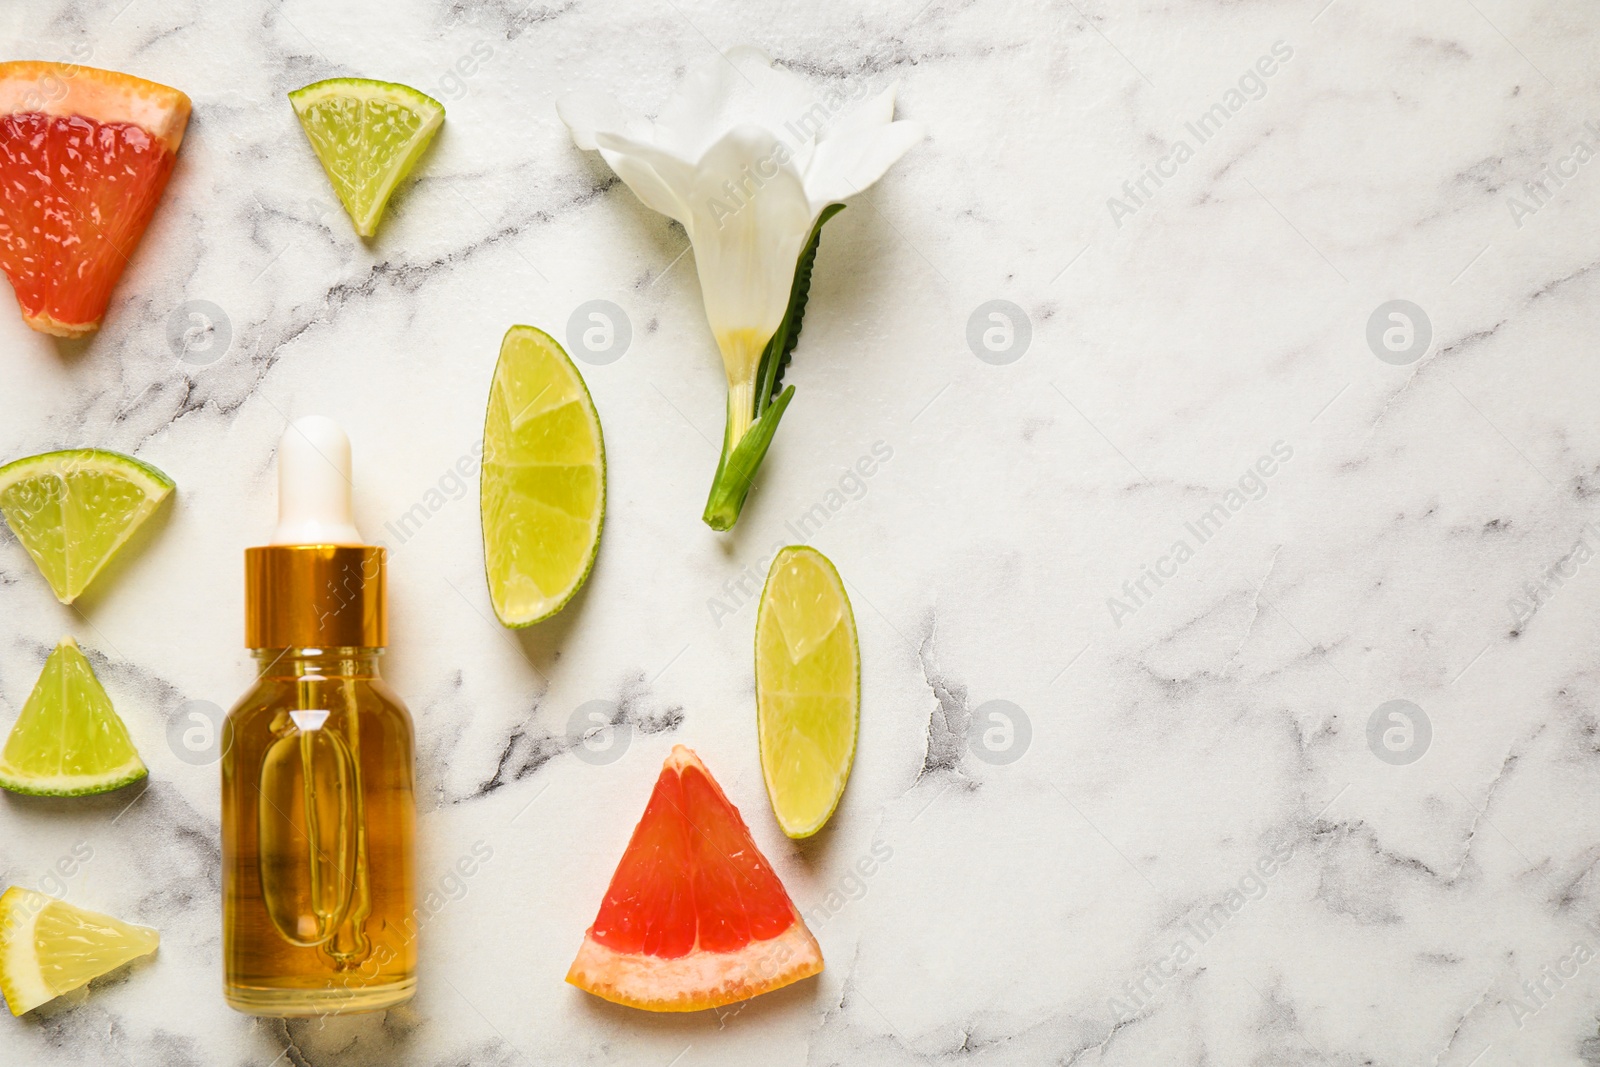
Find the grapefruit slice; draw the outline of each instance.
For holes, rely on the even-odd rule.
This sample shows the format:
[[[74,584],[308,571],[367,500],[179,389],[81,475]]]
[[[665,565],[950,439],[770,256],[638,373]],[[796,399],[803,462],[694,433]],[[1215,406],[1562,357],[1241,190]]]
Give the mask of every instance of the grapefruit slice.
[[[590,993],[619,1004],[658,1012],[687,1012],[722,1006],[786,986],[823,970],[822,951],[736,810],[694,752],[679,744],[671,752],[566,980]]]
[[[21,61],[0,63],[0,264],[15,290],[25,320],[33,329],[63,337],[80,337],[98,328],[114,287],[149,222],[170,175],[192,106],[187,96],[176,89],[120,73],[66,63]]]

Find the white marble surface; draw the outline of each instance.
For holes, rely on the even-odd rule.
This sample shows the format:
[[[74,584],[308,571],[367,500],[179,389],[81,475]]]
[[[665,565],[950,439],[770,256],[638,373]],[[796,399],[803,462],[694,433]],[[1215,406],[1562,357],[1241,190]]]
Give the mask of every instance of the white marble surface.
[[[1594,667],[1600,564],[1580,565],[1520,624],[1507,603],[1573,551],[1600,492],[1594,341],[1600,162],[1521,212],[1510,201],[1600,122],[1600,13],[1576,0],[1283,3],[612,3],[29,0],[0,8],[5,57],[85,59],[183,87],[196,111],[170,190],[96,339],[57,345],[0,307],[0,457],[89,444],[137,453],[178,480],[177,505],[75,612],[57,605],[13,538],[0,545],[0,722],[15,715],[52,643],[72,633],[90,652],[152,769],[149,791],[66,804],[0,797],[0,883],[34,884],[79,840],[93,847],[67,898],[161,928],[159,957],[0,1029],[0,1062],[9,1064],[575,1064],[900,1063],[1542,1065],[1599,1063],[1600,962],[1527,992],[1580,943],[1600,952],[1600,675]],[[228,705],[252,677],[241,639],[241,549],[268,534],[273,446],[288,417],[313,411],[342,419],[355,439],[359,519],[374,532],[446,483],[439,507],[392,558],[393,644],[387,672],[418,720],[422,885],[431,887],[479,839],[494,856],[425,926],[420,996],[389,1015],[282,1025],[231,1014],[220,998],[216,771],[177,758],[165,723],[185,700]],[[724,538],[698,521],[720,434],[722,385],[683,234],[572,145],[552,106],[561,90],[595,84],[652,111],[690,60],[747,40],[826,86],[902,81],[901,110],[931,136],[827,229],[793,379],[799,391],[740,526]],[[666,750],[690,743],[719,775],[815,928],[829,961],[822,977],[725,1012],[660,1018],[600,1003],[561,982]],[[555,622],[516,638],[487,621],[474,490],[449,498],[448,470],[474,446],[500,334],[514,322],[553,330],[592,298],[624,308],[634,337],[620,361],[584,369],[607,429],[611,501],[600,559],[584,596]],[[866,709],[854,778],[829,831],[797,847],[774,827],[761,789],[753,724],[750,603],[716,623],[708,604],[881,440],[893,456],[811,536],[849,579],[863,638]],[[284,92],[336,73],[400,79],[445,100],[447,125],[375,243],[355,239],[294,123]],[[1293,455],[1131,614],[1107,606],[1280,441]],[[1025,710],[1032,741],[1012,764],[979,760],[961,738],[971,709],[1000,698]],[[1416,302],[1433,324],[1427,353],[1397,367],[1368,350],[1367,318],[1391,298]],[[1009,365],[980,362],[966,343],[969,315],[993,298],[1025,308],[1032,344]],[[1419,705],[1433,732],[1422,759],[1394,766],[1368,748],[1368,719],[1393,698]],[[632,727],[621,759],[595,765],[569,750],[567,719],[587,700],[615,701]],[[165,334],[189,300],[222,308],[232,337],[213,363],[178,362]],[[1187,128],[1279,42],[1292,53],[1203,145]],[[1160,160],[1171,176],[1117,225],[1106,201]],[[867,879],[850,875],[875,842],[893,856]],[[1218,902],[1211,935],[1187,933]]]

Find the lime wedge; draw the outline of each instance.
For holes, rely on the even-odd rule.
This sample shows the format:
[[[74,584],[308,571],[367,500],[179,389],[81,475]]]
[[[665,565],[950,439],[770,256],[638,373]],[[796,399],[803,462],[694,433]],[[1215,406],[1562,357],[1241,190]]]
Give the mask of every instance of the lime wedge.
[[[357,78],[335,78],[308,85],[287,94],[302,126],[341,201],[362,237],[373,237],[388,200],[400,181],[406,177],[441,125],[445,114],[443,105],[423,93],[400,84]]]
[[[156,468],[120,453],[94,449],[50,452],[21,459],[0,468],[0,512],[45,576],[61,603],[70,604],[78,597],[126,541],[174,489],[173,481]]]
[[[758,729],[762,767],[774,814],[785,833],[792,838],[807,837],[821,829],[837,806],[850,774],[858,731],[860,702],[860,663],[853,612],[838,572],[823,554],[805,545],[783,548],[773,560],[761,598],[756,628],[756,678]]]
[[[0,787],[18,793],[49,796],[74,796],[108,792],[145,777],[148,772],[87,659],[71,638],[65,638],[51,653],[0,754]]]
[[[528,326],[513,326],[505,335],[491,386],[486,417],[480,497],[487,581],[494,610],[504,625],[520,628],[550,617],[566,604],[586,580],[597,553],[605,507],[605,455],[600,420],[581,375],[559,344],[546,333]]]
[[[67,904],[45,894],[13,886],[0,895],[0,988],[13,1015],[18,1016],[154,950],[159,946],[159,932]]]

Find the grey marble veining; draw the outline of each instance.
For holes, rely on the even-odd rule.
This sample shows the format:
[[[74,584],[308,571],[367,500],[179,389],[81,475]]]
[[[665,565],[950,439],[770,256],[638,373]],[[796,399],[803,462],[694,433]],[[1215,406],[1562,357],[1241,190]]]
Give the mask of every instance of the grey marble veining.
[[[1600,15],[1572,0],[1283,3],[779,3],[29,0],[0,7],[5,58],[74,58],[182,87],[196,108],[171,186],[96,338],[66,345],[29,332],[0,296],[0,459],[83,444],[134,452],[177,479],[177,502],[73,611],[57,604],[13,537],[0,541],[0,726],[8,727],[55,640],[72,633],[89,652],[151,769],[149,788],[66,804],[0,796],[0,884],[36,885],[75,844],[91,848],[66,898],[161,929],[160,954],[19,1020],[0,1019],[4,1064],[576,1064],[1550,1065],[1600,1063],[1600,679],[1593,657],[1600,597],[1600,442],[1593,349],[1600,169]],[[274,444],[289,417],[335,416],[354,439],[359,523],[391,546],[392,648],[385,669],[418,721],[421,885],[437,902],[422,930],[421,992],[410,1007],[377,1016],[282,1024],[233,1015],[220,999],[217,771],[168,743],[168,724],[188,701],[227,707],[252,677],[242,640],[241,552],[272,525]],[[683,234],[572,144],[553,103],[567,89],[597,87],[653,112],[692,60],[747,41],[824,87],[900,82],[899,110],[930,136],[827,228],[795,365],[796,397],[738,529],[718,537],[698,521],[718,450],[724,387]],[[821,977],[721,1012],[659,1018],[598,1002],[561,982],[667,749],[696,747],[745,816],[823,944]],[[474,449],[500,335],[514,322],[565,334],[575,308],[612,301],[632,330],[622,359],[582,366],[607,431],[610,512],[589,588],[554,622],[516,636],[487,621],[474,488],[450,474]],[[755,605],[738,581],[798,528],[840,566],[862,630],[865,712],[854,778],[828,831],[790,844],[769,817],[756,756],[750,651]],[[285,91],[339,73],[406,81],[445,102],[447,123],[373,243],[356,239],[292,117]],[[599,709],[619,747],[597,754],[572,740],[573,718]],[[448,872],[480,840],[493,857],[465,882]],[[859,482],[842,480],[879,443],[890,454]],[[1395,299],[1416,305],[1408,324],[1374,313]]]

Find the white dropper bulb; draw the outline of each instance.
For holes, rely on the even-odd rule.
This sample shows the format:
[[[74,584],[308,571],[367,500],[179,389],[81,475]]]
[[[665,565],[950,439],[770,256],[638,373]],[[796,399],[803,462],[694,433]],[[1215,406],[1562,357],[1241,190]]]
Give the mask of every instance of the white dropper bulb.
[[[270,543],[277,545],[359,545],[365,543],[353,522],[351,495],[351,449],[348,437],[332,419],[314,415],[294,420],[283,435],[278,449],[279,521]]]

